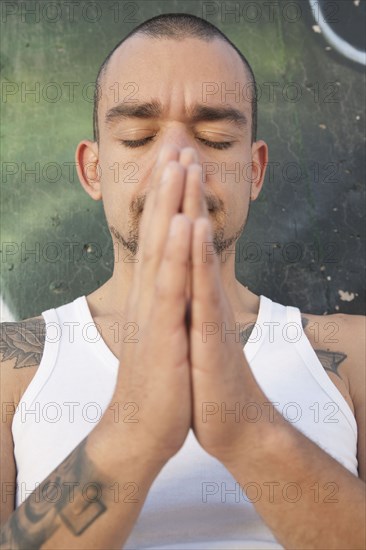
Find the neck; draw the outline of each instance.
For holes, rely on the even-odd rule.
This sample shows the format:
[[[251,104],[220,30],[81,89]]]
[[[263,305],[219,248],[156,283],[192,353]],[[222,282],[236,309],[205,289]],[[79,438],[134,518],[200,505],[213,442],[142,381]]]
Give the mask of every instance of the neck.
[[[104,284],[86,297],[93,318],[98,317],[107,317],[113,319],[124,315],[125,308],[125,304],[131,289],[134,272],[135,262],[115,262],[113,276]],[[259,297],[238,281],[235,276],[235,258],[231,256],[224,262],[220,261],[220,265],[221,277],[225,291],[231,305],[235,318],[239,320],[253,318],[257,316],[259,308]]]

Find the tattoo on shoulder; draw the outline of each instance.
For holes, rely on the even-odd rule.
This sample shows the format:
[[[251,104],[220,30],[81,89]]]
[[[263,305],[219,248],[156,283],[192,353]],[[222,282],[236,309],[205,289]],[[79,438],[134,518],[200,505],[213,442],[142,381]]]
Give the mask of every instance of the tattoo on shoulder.
[[[246,344],[249,339],[255,325],[255,323],[253,323],[244,329],[245,330],[240,331],[240,340],[243,346]]]
[[[1,529],[0,534],[0,549],[13,548],[40,548],[62,524],[66,525],[67,529],[76,536],[80,535],[108,508],[103,500],[103,491],[106,487],[105,481],[97,481],[101,477],[97,472],[85,449],[87,437],[72,452],[35,490],[15,511]],[[87,486],[89,488],[87,498],[85,496]]]
[[[20,322],[9,322],[1,323],[0,352],[2,361],[10,360],[15,358],[14,368],[21,368],[39,365],[43,354],[46,332],[45,322],[43,318],[35,318]]]
[[[346,353],[339,352],[335,352],[328,350],[314,349],[315,353],[317,354],[318,358],[324,369],[336,375],[342,379],[338,371],[340,365],[347,357]],[[309,321],[306,317],[301,316],[301,320],[303,329],[308,325]]]
[[[308,325],[309,321],[306,317],[301,316],[302,327],[304,330],[307,325]]]
[[[342,362],[346,359],[347,355],[343,353],[339,352],[334,352],[322,350],[314,350],[318,356],[319,360],[324,368],[326,370],[333,373],[342,379],[342,378],[338,372],[339,367]]]

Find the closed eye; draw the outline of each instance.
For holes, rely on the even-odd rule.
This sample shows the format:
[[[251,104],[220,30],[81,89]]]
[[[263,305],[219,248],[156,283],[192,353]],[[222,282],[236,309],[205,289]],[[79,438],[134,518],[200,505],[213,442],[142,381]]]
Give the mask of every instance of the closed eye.
[[[130,148],[135,148],[143,146],[149,142],[154,140],[155,136],[151,136],[138,140],[119,140],[123,145]],[[232,146],[232,142],[214,142],[201,138],[196,138],[201,142],[210,147],[217,149],[226,149]]]

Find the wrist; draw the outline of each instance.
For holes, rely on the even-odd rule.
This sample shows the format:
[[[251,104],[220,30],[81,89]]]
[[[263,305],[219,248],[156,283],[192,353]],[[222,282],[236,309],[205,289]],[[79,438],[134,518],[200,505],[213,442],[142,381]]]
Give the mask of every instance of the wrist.
[[[245,359],[243,367],[244,372],[243,389],[238,406],[238,417],[230,416],[234,421],[232,433],[231,444],[224,450],[225,456],[219,457],[220,461],[230,470],[240,465],[241,470],[245,466],[250,468],[265,455],[273,453],[287,433],[289,425],[264,392],[257,382]]]
[[[141,445],[139,445],[136,436],[136,424],[117,421],[112,411],[108,407],[99,423],[89,435],[88,440],[87,449],[93,456],[94,461],[102,468],[106,475],[118,481],[125,481],[127,472],[130,476],[134,476],[142,482],[152,482],[167,461],[158,455],[149,452]]]
[[[283,461],[283,449],[287,447],[289,440],[293,440],[294,434],[292,433],[294,429],[281,415],[270,401],[266,400],[261,402],[258,407],[261,417],[257,422],[244,422],[246,423],[231,450],[222,462],[227,469],[234,475],[239,472],[243,473],[245,471],[248,476],[255,474],[258,469],[265,463],[276,461],[279,455]]]

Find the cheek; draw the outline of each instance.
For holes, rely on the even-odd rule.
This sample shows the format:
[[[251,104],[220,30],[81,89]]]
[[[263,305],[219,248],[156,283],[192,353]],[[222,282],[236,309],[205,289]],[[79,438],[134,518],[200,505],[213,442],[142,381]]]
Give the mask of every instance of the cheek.
[[[257,170],[256,164],[252,161],[251,157],[248,157],[245,161],[241,163],[241,168],[240,172],[241,178],[242,192],[245,192],[248,188],[249,190],[252,183],[253,177]]]
[[[108,155],[100,156],[100,164],[102,171],[102,181],[107,188],[108,186],[108,193],[110,189],[115,192],[118,185],[120,187],[124,177],[125,177],[124,162],[117,159],[119,158],[110,154]]]
[[[248,211],[250,200],[250,187],[246,184],[241,183],[239,184],[231,185],[227,192],[231,193],[225,196],[225,200],[227,212],[227,224],[230,226],[236,226],[241,223],[246,216]]]
[[[125,174],[123,172],[118,175],[118,167],[112,169],[106,164],[107,168],[103,173],[101,184],[103,207],[108,221],[122,228],[128,218],[131,199],[130,193],[128,191],[128,185],[124,183]]]
[[[253,176],[257,172],[256,165],[253,163],[250,151],[240,150],[240,154],[237,152],[219,164],[217,173],[214,177],[222,189],[223,193],[228,194],[228,192],[224,187],[230,185],[234,188],[230,192],[240,194],[245,190],[244,188],[250,187]]]
[[[127,151],[121,146],[116,146],[114,142],[109,148],[105,146],[100,152],[100,161],[103,174],[103,183],[107,190],[108,194],[111,192],[118,197],[123,197],[123,201],[131,201],[134,197],[144,195],[148,189],[153,166],[144,159],[142,160],[134,158],[128,150]]]
[[[115,156],[109,154],[108,156],[104,156],[100,162],[101,172],[101,184],[103,197],[110,203],[112,208],[114,206],[119,207],[123,205],[129,206],[130,198],[135,192],[138,179],[138,171],[134,163],[119,159]]]

